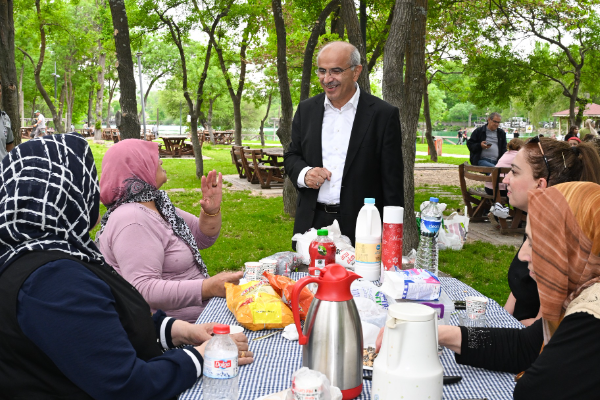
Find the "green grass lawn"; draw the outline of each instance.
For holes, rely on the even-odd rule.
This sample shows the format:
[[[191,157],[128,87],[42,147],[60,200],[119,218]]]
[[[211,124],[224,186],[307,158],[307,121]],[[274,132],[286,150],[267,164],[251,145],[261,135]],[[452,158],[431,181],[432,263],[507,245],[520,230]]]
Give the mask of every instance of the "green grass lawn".
[[[468,149],[466,145],[454,145],[444,142],[442,146],[442,156],[445,152],[447,154],[460,155],[464,155],[468,158],[469,154],[470,154]],[[427,152],[428,148],[427,144],[417,144],[417,151]]]
[[[245,261],[257,260],[280,251],[291,251],[291,238],[293,227],[293,219],[284,214],[281,197],[265,198],[252,196],[249,191],[243,192],[234,192],[224,191],[222,207],[223,223],[219,239],[213,247],[201,251],[211,274],[226,270],[239,270]],[[440,252],[439,266],[441,270],[452,275],[502,304],[504,304],[509,292],[506,275],[510,262],[516,253],[516,249],[508,246],[497,247],[487,243],[477,242],[465,245],[462,251],[445,250]],[[164,159],[163,164],[169,179],[162,189],[185,188],[185,192],[170,192],[169,196],[177,207],[197,215],[200,211],[201,192],[191,189],[200,188],[200,182],[195,176],[195,165],[193,159]],[[215,169],[225,175],[238,173],[231,162],[230,146],[205,146],[202,153],[212,159],[204,161],[204,172]],[[431,196],[433,191],[442,191],[459,196],[460,188],[453,186],[423,186],[415,189],[415,208],[419,209],[420,204]],[[101,173],[101,162],[107,146],[90,143],[99,173]],[[439,195],[440,201],[449,204],[445,214],[464,208],[462,200],[453,199]],[[101,204],[101,215],[107,210]],[[91,234],[95,238],[97,227]]]

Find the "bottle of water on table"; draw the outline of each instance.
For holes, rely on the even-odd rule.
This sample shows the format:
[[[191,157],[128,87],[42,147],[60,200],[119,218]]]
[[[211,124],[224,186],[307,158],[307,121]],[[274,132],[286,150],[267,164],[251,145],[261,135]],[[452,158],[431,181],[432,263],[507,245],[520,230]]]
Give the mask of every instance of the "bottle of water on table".
[[[421,211],[420,234],[420,241],[418,246],[417,255],[415,263],[415,268],[421,268],[429,271],[437,276],[438,272],[438,258],[437,239],[442,219],[442,213],[439,209],[438,205],[439,199],[431,196],[429,205]]]
[[[238,349],[236,345],[229,335],[230,331],[229,325],[217,324],[213,327],[214,336],[209,342],[206,347],[204,357],[203,380],[202,384],[204,400],[237,400],[239,392],[238,385]]]

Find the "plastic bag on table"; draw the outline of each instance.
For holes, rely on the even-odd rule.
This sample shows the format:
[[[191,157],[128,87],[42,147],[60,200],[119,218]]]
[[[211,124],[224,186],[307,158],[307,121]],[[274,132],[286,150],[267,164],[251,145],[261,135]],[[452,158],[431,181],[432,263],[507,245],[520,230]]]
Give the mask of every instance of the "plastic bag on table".
[[[275,260],[277,263],[276,275],[290,276],[290,272],[297,267],[303,264],[303,260],[301,256],[297,253],[289,251],[284,252],[279,252],[259,260],[261,262],[268,260]]]
[[[355,297],[354,300],[357,307],[360,319],[364,323],[368,323],[376,326],[380,328],[384,326],[387,316],[387,310],[373,301],[367,298],[361,297]]]
[[[236,285],[229,283],[225,283],[227,307],[234,315],[238,323],[248,329],[254,331],[265,329],[272,329],[283,328],[288,325],[294,323],[293,314],[290,309],[275,292],[271,286],[265,281],[252,281],[242,285]]]
[[[296,282],[287,277],[279,275],[273,275],[266,272],[263,274],[268,280],[273,289],[281,298],[286,305],[291,308],[291,295]],[[301,320],[305,320],[310,306],[314,297],[313,293],[305,286],[300,293],[299,300],[299,312]]]
[[[439,230],[440,235],[438,238],[438,249],[449,248],[456,250],[460,250],[466,241],[468,232],[469,221],[469,217],[460,215],[456,212],[451,214],[449,218],[443,221],[443,229]],[[440,247],[441,244],[446,247]]]
[[[306,367],[304,367],[294,372],[292,379],[292,385],[291,390],[288,391],[286,400],[305,400],[309,398],[323,400],[342,400],[342,394],[339,388],[331,385],[329,379],[321,372],[312,370]]]
[[[331,225],[323,228],[328,230],[329,232],[328,236],[333,240],[336,247],[336,263],[351,269],[354,263],[354,249],[349,238],[341,233],[337,219]],[[293,236],[291,240],[296,241],[296,250],[303,264],[310,264],[309,245],[317,236],[317,230],[312,228],[303,234],[298,233]]]
[[[370,300],[376,304],[386,309],[392,304],[396,303],[396,301],[388,296],[384,293],[376,286],[372,282],[361,280],[355,280],[351,285],[351,292],[354,298],[365,298]]]

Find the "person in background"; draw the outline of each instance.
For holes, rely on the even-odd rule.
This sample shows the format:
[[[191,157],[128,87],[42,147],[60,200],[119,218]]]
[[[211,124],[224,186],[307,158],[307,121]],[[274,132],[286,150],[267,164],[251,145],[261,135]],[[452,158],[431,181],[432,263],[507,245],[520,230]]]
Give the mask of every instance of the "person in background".
[[[570,126],[568,133],[565,135],[564,140],[564,141],[568,141],[571,137],[579,137],[578,132],[579,134],[579,128],[576,126]]]
[[[575,147],[579,145],[582,141],[577,137],[575,136],[573,136],[569,138],[567,142],[571,147]]]
[[[527,194],[531,189],[544,188],[565,182],[580,181],[588,181],[600,184],[600,157],[595,149],[587,144],[572,148],[565,141],[556,141],[549,138],[540,138],[536,136],[529,140],[517,154],[512,162],[511,170],[504,179],[503,183],[507,183],[508,197],[511,205],[526,212],[530,211]],[[521,261],[515,256],[508,270],[508,281],[511,292],[504,308],[527,327],[540,317],[539,298],[536,282],[530,277],[526,263]]]
[[[75,134],[60,134],[41,137],[21,144],[18,151],[9,153],[0,163],[0,291],[2,298],[0,305],[0,383],[3,399],[162,399],[173,398],[196,383],[202,372],[204,347],[211,336],[214,324],[195,325],[168,317],[161,311],[151,314],[150,308],[141,295],[108,265],[88,233],[99,221],[99,190],[95,165],[91,150],[85,139]],[[253,361],[246,336],[233,334],[239,350],[239,364],[247,364]],[[191,345],[181,349],[173,349],[183,345]]]
[[[519,259],[526,264],[530,275],[537,282],[541,307],[541,318],[525,329],[495,328],[471,328],[441,325],[438,329],[439,344],[455,352],[457,363],[475,367],[518,374],[513,396],[515,400],[530,399],[576,399],[580,400],[597,399],[600,392],[600,380],[597,374],[597,366],[600,355],[600,341],[597,336],[600,331],[600,234],[600,185],[588,182],[570,182],[539,190],[532,190],[528,193],[530,208],[526,230],[526,240],[519,253]]]
[[[153,135],[153,139],[157,139],[158,137],[158,133],[159,133],[157,125],[153,125],[151,129],[151,131]]]
[[[594,128],[594,121],[591,119],[587,119],[584,124],[584,128],[582,128],[579,132],[579,137],[580,139],[584,139],[586,135],[590,134],[595,136],[599,134],[597,132]]]
[[[71,132],[75,132],[75,129],[74,124],[71,124],[70,128]]]
[[[222,177],[213,170],[201,179],[202,198],[199,215],[193,215],[175,207],[165,191],[158,190],[167,180],[166,172],[162,167],[157,143],[138,139],[126,139],[111,146],[104,155],[100,183],[100,201],[108,208],[102,219],[101,228],[97,235],[99,247],[108,264],[139,290],[153,309],[163,309],[167,315],[191,322],[195,322],[211,297],[225,297],[225,281],[237,284],[242,277],[242,272],[223,272],[210,277],[199,250],[213,246],[219,235],[221,224]]]
[[[467,129],[466,127],[463,131],[463,139],[462,144],[465,144],[466,145],[468,137],[467,134]]]
[[[458,143],[456,144],[460,145],[462,144],[463,136],[463,132],[461,128],[460,127],[457,133],[458,137]]]
[[[312,227],[319,228],[331,225],[335,219],[339,222],[342,234],[348,236],[354,245],[356,220],[365,198],[375,198],[381,216],[384,206],[404,206],[402,139],[398,108],[393,106],[363,90],[356,83],[362,70],[359,50],[349,43],[336,41],[326,44],[317,55],[317,75],[324,92],[300,103],[295,114],[292,127],[292,140],[284,156],[285,171],[298,191],[298,200],[293,233],[304,233]]]
[[[34,128],[30,136],[32,138],[33,138],[45,135],[46,125],[46,121],[44,115],[38,110],[36,110],[35,113],[36,117],[36,121],[34,125],[33,126]]]
[[[506,151],[507,145],[506,136],[506,132],[498,127],[501,122],[501,117],[499,113],[493,112],[488,116],[487,124],[474,130],[467,142],[470,153],[470,161],[471,165],[490,167],[494,167],[499,159]]]
[[[515,138],[519,138],[520,134],[519,134],[518,130],[515,130],[513,134],[514,139]]]
[[[14,148],[14,136],[11,127],[11,122],[9,117],[7,113],[3,111],[0,111],[0,161]]]
[[[503,155],[498,161],[496,165],[497,168],[510,168],[515,157],[518,151],[522,148],[525,143],[522,139],[514,138],[509,142],[507,146],[507,151]],[[499,183],[500,196],[505,197],[507,194],[506,183]],[[485,186],[485,190],[487,194],[492,195],[493,191],[492,183],[486,181]]]

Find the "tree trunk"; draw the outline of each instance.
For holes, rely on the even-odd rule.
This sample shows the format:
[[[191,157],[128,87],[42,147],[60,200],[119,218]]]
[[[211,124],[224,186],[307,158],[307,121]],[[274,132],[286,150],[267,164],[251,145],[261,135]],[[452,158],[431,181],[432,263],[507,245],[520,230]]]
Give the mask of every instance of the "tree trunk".
[[[341,40],[345,39],[344,38],[344,22],[342,17],[341,16],[341,6],[338,6],[334,11],[332,16],[331,23],[331,34],[337,34]]]
[[[95,123],[95,129],[94,140],[102,140],[102,119],[104,88],[104,83],[106,58],[106,54],[103,48],[101,40],[98,40],[98,50],[99,54],[98,63],[98,72],[97,79],[99,86],[96,93]],[[101,30],[101,26],[96,27]]]
[[[25,56],[24,56],[19,79],[19,109],[21,118],[20,121],[21,124],[25,124],[25,119],[24,100],[23,85],[23,81],[25,65]],[[19,137],[19,141],[20,143],[20,139]]]
[[[93,127],[92,120],[93,99],[93,90],[90,90],[88,100],[88,104],[87,121],[88,127],[91,128]]]
[[[40,34],[40,53],[37,65],[34,64],[33,60],[26,51],[20,48],[19,49],[24,55],[28,57],[35,68],[34,71],[34,76],[37,88],[47,105],[52,115],[55,128],[59,133],[64,133],[64,129],[56,108],[41,82],[40,75],[44,60],[46,47],[46,36],[44,27],[45,25],[42,19],[41,15],[40,0],[36,0],[35,2],[38,21]],[[16,69],[15,72],[15,78],[13,82],[16,82]],[[16,95],[16,87],[15,85],[14,90]]]
[[[370,94],[371,92],[370,88],[368,64],[366,57],[366,45],[363,41],[355,5],[353,0],[342,0],[342,11],[341,11],[348,33],[349,42],[359,49],[361,60],[361,64],[363,68],[357,82],[361,89]]]
[[[222,49],[215,39],[213,32],[209,32],[210,38],[214,48],[217,53],[223,75],[226,81],[228,89],[233,105],[235,128],[234,139],[237,146],[242,146],[242,140],[241,136],[242,130],[241,105],[242,95],[244,87],[246,71],[246,53],[250,28],[250,23],[243,31],[242,44],[240,47],[240,71],[237,92],[234,92],[232,84],[227,67],[225,63]]]
[[[411,34],[411,23],[413,16],[414,0],[396,0],[395,9],[389,35],[384,50],[382,89],[384,100],[399,108],[402,132],[402,151],[404,166],[404,238],[403,253],[407,254],[412,249],[416,249],[418,245],[418,232],[414,212],[414,163],[415,159],[416,125],[410,130],[411,124],[407,122],[404,108],[407,101],[404,97],[404,80],[403,75],[405,54],[407,50],[408,40]]]
[[[17,74],[15,60],[14,28],[13,9],[13,0],[0,0],[0,67],[1,101],[0,106],[7,114],[11,121],[11,127],[16,144],[20,143],[21,137],[20,131],[21,123],[19,116],[19,99],[17,87]]]
[[[326,21],[328,17],[337,6],[339,9],[340,0],[332,0],[323,10],[320,14],[319,17],[313,26],[310,38],[307,42],[304,55],[301,84],[300,101],[308,99],[310,95],[311,77],[313,74],[313,59],[314,51],[318,42],[321,30],[325,27]]]
[[[207,120],[207,125],[211,144],[213,145],[217,144],[215,142],[213,130],[212,125],[213,108],[213,104],[216,98],[217,97],[211,98],[213,97],[209,98],[209,106]]]
[[[427,142],[430,155],[430,159],[433,163],[438,161],[438,157],[435,145],[433,140],[432,133],[432,127],[430,109],[428,91],[428,82],[426,76],[424,81],[423,104],[423,111],[426,127],[425,135],[426,135]]]
[[[281,0],[272,0],[272,6],[275,23],[277,40],[277,70],[280,93],[282,115],[280,119],[280,123],[276,133],[280,140],[285,152],[288,148],[291,141],[291,136],[293,112],[293,107],[288,76],[286,57],[286,31],[282,7]],[[284,182],[283,194],[284,212],[290,216],[295,218],[296,208],[297,191],[288,176]]]
[[[264,118],[261,120],[260,131],[259,129],[259,134],[261,141],[261,146],[263,147],[265,146],[264,125],[266,120],[267,120],[269,114],[272,98],[272,92],[269,93],[267,108]]]
[[[468,123],[468,124],[469,130],[472,125],[472,112],[469,112]]]
[[[140,139],[140,126],[137,112],[136,83],[134,75],[133,60],[131,50],[127,15],[124,0],[109,0],[110,9],[114,28],[114,35],[117,60],[117,69],[120,85],[120,98],[119,100],[122,114],[121,118],[120,133],[121,139],[134,138]]]
[[[106,125],[109,126],[110,126],[111,109],[111,104],[116,86],[111,86],[111,82],[109,80],[109,94],[107,112]]]

